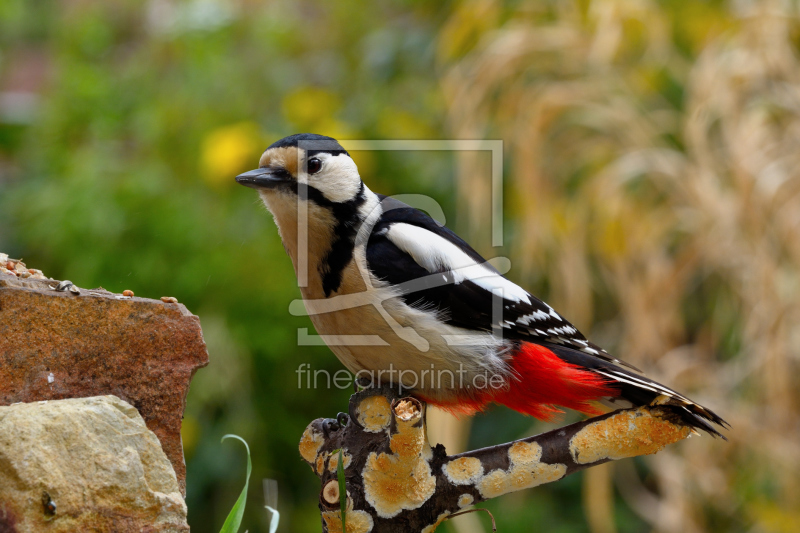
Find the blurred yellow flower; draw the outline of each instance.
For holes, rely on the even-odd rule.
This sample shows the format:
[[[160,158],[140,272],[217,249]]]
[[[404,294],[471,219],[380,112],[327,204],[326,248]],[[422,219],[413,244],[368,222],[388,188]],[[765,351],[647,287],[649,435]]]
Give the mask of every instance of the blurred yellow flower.
[[[437,59],[441,62],[452,60],[465,54],[476,44],[482,35],[495,28],[501,13],[497,2],[490,0],[477,0],[469,2],[464,2],[457,6],[447,21],[440,30],[437,49]]]
[[[322,122],[333,120],[331,117],[342,107],[339,97],[333,93],[322,88],[309,86],[305,86],[297,89],[287,95],[282,101],[282,110],[285,117],[290,123],[309,132]],[[313,133],[324,134],[319,131],[313,131]]]
[[[796,532],[798,523],[800,523],[800,513],[796,509],[781,507],[777,503],[764,500],[748,504],[748,509],[758,525],[759,530],[772,533],[789,533]]]
[[[378,118],[378,130],[382,138],[389,139],[426,139],[435,138],[439,136],[436,132],[431,129],[422,119],[408,112],[394,108],[387,108],[383,110]]]
[[[624,256],[628,249],[627,236],[626,230],[636,223],[634,219],[625,220],[618,218],[607,218],[601,222],[600,229],[601,233],[597,241],[600,253],[607,259],[618,259]]]
[[[313,133],[327,136],[337,139],[348,150],[347,140],[359,136],[356,131],[344,122],[334,118],[334,114],[341,108],[341,102],[338,96],[331,92],[319,87],[303,86],[290,93],[283,99],[282,110],[287,121],[292,124],[296,131],[286,133]],[[362,177],[371,175],[375,167],[375,159],[371,152],[367,151],[349,152],[357,165]]]
[[[337,120],[331,117],[325,117],[308,126],[307,132],[314,133],[331,137],[343,143],[347,139],[357,138],[357,136],[354,130],[345,123]]]
[[[233,178],[240,173],[258,166],[258,157],[262,147],[262,138],[259,126],[253,122],[246,121],[214,129],[208,133],[203,140],[201,151],[201,163],[205,179],[210,184],[216,186],[225,185],[232,186],[234,182]]]

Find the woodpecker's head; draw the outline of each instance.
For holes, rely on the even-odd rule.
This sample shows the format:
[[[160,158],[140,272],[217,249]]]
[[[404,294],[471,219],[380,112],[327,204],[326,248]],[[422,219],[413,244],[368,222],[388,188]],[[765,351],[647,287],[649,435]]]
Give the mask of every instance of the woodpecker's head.
[[[297,259],[304,253],[308,259],[307,265],[319,273],[318,277],[310,276],[309,281],[324,289],[325,297],[340,286],[342,269],[350,260],[358,228],[369,212],[379,204],[378,197],[363,184],[356,165],[345,149],[333,138],[314,134],[296,134],[280,140],[268,147],[261,157],[259,168],[235,177],[238,183],[256,189],[275,219],[284,245],[296,269],[305,262]],[[306,238],[298,230],[306,227]]]
[[[295,134],[273,143],[261,156],[258,169],[243,173],[235,178],[238,183],[258,190],[270,209],[278,203],[290,202],[296,206],[298,201],[310,201],[321,206],[350,202],[357,198],[364,188],[356,165],[345,149],[333,138],[315,134]]]

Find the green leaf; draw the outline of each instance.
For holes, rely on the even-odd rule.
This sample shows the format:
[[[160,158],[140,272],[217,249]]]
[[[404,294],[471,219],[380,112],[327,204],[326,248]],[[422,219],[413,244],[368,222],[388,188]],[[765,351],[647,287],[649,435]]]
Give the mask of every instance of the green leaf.
[[[246,441],[237,435],[228,434],[222,437],[221,442],[228,438],[235,438],[243,443],[247,452],[247,473],[244,487],[241,493],[226,519],[221,529],[220,533],[238,533],[245,508],[247,491],[252,468],[249,447]]]
[[[344,462],[343,455],[343,450],[339,448],[338,457],[337,474],[338,480],[340,505],[342,525],[342,531],[346,533],[346,507],[347,499],[345,478],[343,462]]]

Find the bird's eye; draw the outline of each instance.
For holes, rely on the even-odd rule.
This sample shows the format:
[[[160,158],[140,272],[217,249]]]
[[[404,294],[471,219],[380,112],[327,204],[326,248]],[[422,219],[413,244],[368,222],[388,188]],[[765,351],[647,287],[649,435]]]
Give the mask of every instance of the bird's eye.
[[[308,166],[307,166],[309,174],[314,174],[320,171],[322,166],[321,160],[317,158],[312,158],[308,160]]]

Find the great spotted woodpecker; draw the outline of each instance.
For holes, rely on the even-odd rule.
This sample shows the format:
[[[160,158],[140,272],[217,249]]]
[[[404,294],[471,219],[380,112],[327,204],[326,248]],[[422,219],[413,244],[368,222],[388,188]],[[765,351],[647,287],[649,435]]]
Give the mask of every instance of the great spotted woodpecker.
[[[599,403],[618,408],[660,403],[673,404],[687,424],[720,436],[713,424],[727,425],[718,415],[675,391],[648,378],[588,340],[550,306],[507,279],[458,236],[426,214],[399,201],[372,192],[363,182],[352,158],[335,139],[315,134],[295,134],[273,143],[261,157],[258,169],[236,176],[237,183],[256,189],[274,218],[299,280],[304,303],[318,332],[341,361],[354,375],[405,387],[424,400],[457,413],[474,413],[495,402],[540,419],[548,419],[562,407],[597,415]]]

